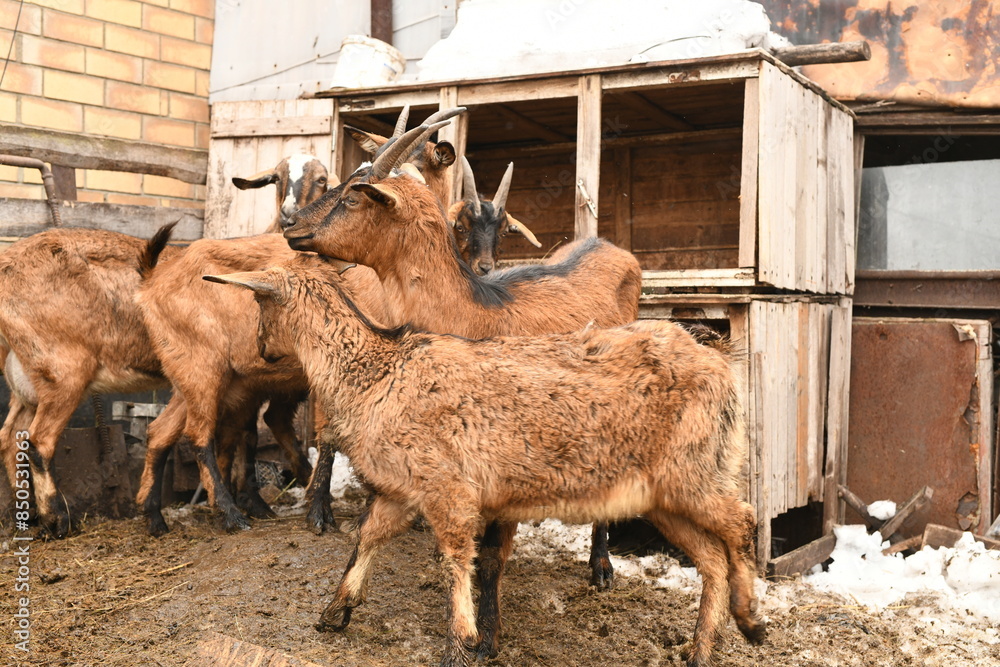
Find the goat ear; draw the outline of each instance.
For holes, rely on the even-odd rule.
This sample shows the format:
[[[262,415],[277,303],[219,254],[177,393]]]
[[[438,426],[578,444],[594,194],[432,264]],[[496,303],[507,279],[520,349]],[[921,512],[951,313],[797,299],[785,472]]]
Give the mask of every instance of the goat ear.
[[[232,177],[232,182],[237,188],[242,190],[259,188],[278,182],[278,174],[272,169],[257,174],[248,178]]]
[[[525,238],[527,240],[535,246],[540,248],[542,245],[526,225],[507,213],[508,223],[508,229],[522,234]]]
[[[391,209],[396,207],[398,203],[398,199],[396,195],[383,186],[367,183],[358,183],[351,186],[353,190],[360,192],[377,204]]]
[[[441,141],[436,144],[433,151],[433,157],[436,165],[442,168],[452,165],[457,160],[457,154],[453,145],[447,141]]]
[[[416,166],[412,163],[407,162],[400,166],[399,170],[413,177],[421,183],[426,185],[426,181],[423,175]]]
[[[447,219],[449,226],[453,228],[455,227],[462,212],[466,204],[465,200],[459,200],[451,205],[448,209],[447,214]]]
[[[377,152],[379,148],[387,142],[388,138],[361,130],[345,124],[344,128],[350,137],[364,150],[368,153],[373,155]]]
[[[240,286],[253,291],[256,295],[265,296],[277,300],[281,299],[282,293],[271,274],[263,272],[242,272],[222,275],[204,275],[203,279],[209,282],[213,282]]]

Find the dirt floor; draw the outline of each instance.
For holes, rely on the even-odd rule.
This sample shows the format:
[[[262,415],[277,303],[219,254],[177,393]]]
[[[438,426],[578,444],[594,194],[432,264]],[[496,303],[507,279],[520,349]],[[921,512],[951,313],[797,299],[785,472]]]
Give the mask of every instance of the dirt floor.
[[[66,540],[30,542],[30,652],[14,649],[17,563],[12,551],[24,543],[7,541],[0,565],[0,618],[4,619],[2,665],[219,665],[224,651],[269,657],[258,664],[380,667],[438,664],[445,630],[445,593],[430,534],[413,529],[387,547],[374,575],[367,603],[355,611],[350,627],[341,634],[319,634],[313,627],[338,581],[353,546],[353,535],[336,532],[317,537],[305,530],[301,511],[291,509],[280,519],[256,522],[252,531],[229,535],[219,532],[207,511],[170,511],[171,533],[157,540],[146,535],[139,520],[91,521]],[[678,589],[656,588],[639,578],[620,578],[612,591],[598,592],[587,585],[587,566],[567,554],[553,553],[546,557],[513,557],[503,591],[505,620],[500,656],[488,665],[525,666],[679,665],[695,621],[696,596]],[[718,665],[1000,665],[996,632],[968,619],[934,624],[925,617],[937,614],[932,600],[910,600],[892,610],[873,613],[837,596],[819,593],[799,581],[770,586],[761,603],[771,627],[764,646],[749,647],[731,623],[717,647]],[[361,500],[339,502],[336,513],[346,521],[359,513]],[[245,659],[225,664],[251,664]]]

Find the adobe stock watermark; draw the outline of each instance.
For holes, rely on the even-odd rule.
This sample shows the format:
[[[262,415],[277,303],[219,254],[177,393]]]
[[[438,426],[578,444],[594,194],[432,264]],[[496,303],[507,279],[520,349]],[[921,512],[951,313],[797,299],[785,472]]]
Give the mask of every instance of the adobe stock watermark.
[[[15,435],[17,448],[16,453],[16,466],[14,490],[15,506],[15,523],[16,533],[13,538],[12,556],[16,562],[14,585],[15,611],[13,615],[14,637],[14,649],[27,653],[30,649],[31,623],[30,588],[30,544],[33,538],[27,534],[30,511],[31,482],[29,457],[30,435],[27,431],[17,431]]]

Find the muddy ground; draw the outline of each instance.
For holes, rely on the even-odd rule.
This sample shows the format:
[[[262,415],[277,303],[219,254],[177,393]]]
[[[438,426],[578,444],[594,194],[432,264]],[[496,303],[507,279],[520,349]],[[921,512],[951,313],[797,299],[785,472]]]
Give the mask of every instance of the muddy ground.
[[[353,547],[353,535],[336,532],[317,537],[305,530],[300,510],[290,510],[280,519],[256,522],[251,532],[221,534],[206,511],[168,513],[173,532],[157,540],[146,535],[140,520],[88,521],[68,540],[30,543],[30,652],[13,648],[17,564],[11,550],[22,543],[7,542],[0,566],[0,616],[3,620],[1,665],[220,665],[217,647],[231,640],[266,648],[287,659],[269,664],[382,667],[438,664],[445,630],[445,593],[430,534],[413,529],[386,547],[372,580],[367,604],[357,609],[346,632],[322,635],[312,628],[330,597]],[[545,557],[514,555],[504,589],[505,624],[499,657],[487,664],[498,666],[550,665],[555,666],[678,665],[694,626],[696,598],[691,592],[652,586],[641,578],[620,578],[612,591],[599,593],[587,585],[587,565],[557,551]],[[931,600],[908,600],[894,609],[873,613],[835,595],[819,593],[799,581],[771,586],[761,605],[771,624],[766,644],[751,648],[730,624],[716,651],[719,666],[783,665],[1000,665],[1000,649],[994,632],[968,618],[936,623],[920,618],[941,613]],[[338,502],[337,515],[346,521],[359,513],[360,499]]]

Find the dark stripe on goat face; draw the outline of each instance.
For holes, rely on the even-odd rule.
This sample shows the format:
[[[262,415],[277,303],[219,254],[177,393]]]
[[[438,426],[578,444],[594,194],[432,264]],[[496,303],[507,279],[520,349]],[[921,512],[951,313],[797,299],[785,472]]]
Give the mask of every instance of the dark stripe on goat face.
[[[462,227],[456,226],[456,234],[463,256],[471,268],[482,276],[493,270],[500,253],[500,240],[507,232],[507,219],[503,210],[496,210],[491,202],[481,201],[481,214],[476,216],[471,205],[466,203],[457,221]]]
[[[490,274],[485,278],[477,275],[462,258],[456,240],[452,238],[452,250],[454,258],[458,265],[461,275],[469,285],[473,302],[487,308],[500,308],[513,301],[514,297],[505,286],[488,280]]]
[[[289,242],[290,247],[297,250],[310,250],[308,240],[322,227],[329,225],[334,211],[341,202],[345,191],[354,180],[357,172],[352,177],[335,187],[327,191],[315,201],[294,213],[288,220],[289,224],[284,231],[284,236]]]

